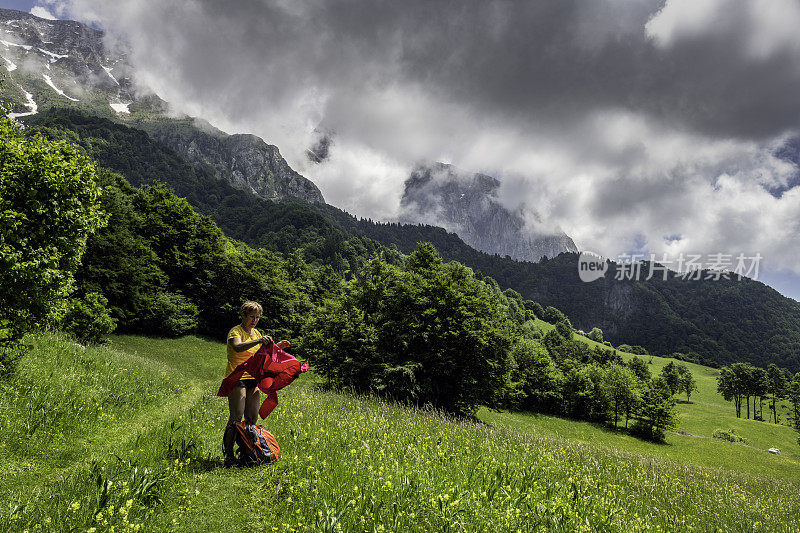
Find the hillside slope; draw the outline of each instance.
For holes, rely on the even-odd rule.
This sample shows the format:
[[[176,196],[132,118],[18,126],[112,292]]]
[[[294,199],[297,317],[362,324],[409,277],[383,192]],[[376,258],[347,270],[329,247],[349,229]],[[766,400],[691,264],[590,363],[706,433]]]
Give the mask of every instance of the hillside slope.
[[[780,478],[706,468],[557,437],[450,419],[438,414],[312,389],[313,376],[305,375],[281,393],[281,403],[265,423],[281,443],[283,457],[277,464],[251,469],[222,470],[218,444],[228,414],[225,400],[212,396],[222,371],[223,345],[190,337],[171,341],[134,337],[115,337],[111,348],[81,348],[62,338],[43,335],[34,340],[37,350],[23,361],[24,372],[5,384],[6,392],[0,399],[0,498],[9,504],[0,515],[2,531],[32,531],[42,524],[49,531],[128,529],[147,531],[223,531],[243,528],[274,531],[343,531],[574,531],[584,528],[606,531],[677,531],[691,526],[699,530],[787,532],[800,529],[800,508],[797,463],[748,449],[741,467],[767,462],[786,472]],[[34,401],[48,401],[49,408],[30,416],[30,390],[39,391]],[[56,369],[62,377],[47,388],[36,386]],[[55,442],[42,437],[53,430],[60,435]],[[732,446],[718,441],[716,449],[724,453]],[[73,417],[60,415],[81,405]],[[273,505],[277,497],[286,505]]]

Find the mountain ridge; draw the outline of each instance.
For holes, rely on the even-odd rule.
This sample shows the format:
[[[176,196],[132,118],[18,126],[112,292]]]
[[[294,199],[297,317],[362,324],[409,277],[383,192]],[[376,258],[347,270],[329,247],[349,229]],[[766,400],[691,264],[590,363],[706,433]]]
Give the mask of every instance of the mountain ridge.
[[[6,63],[8,82],[2,89],[3,96],[11,105],[13,117],[29,116],[51,108],[70,107],[124,124],[134,125],[180,153],[191,164],[210,167],[215,175],[226,179],[234,185],[271,200],[295,197],[311,202],[324,202],[324,198],[315,184],[292,169],[281,155],[278,148],[253,135],[229,135],[218,130],[211,133],[210,127],[192,127],[195,119],[169,117],[169,105],[154,94],[138,94],[134,82],[134,72],[127,58],[127,51],[120,45],[111,50],[107,49],[103,32],[74,21],[49,21],[21,11],[0,9],[0,52]]]
[[[462,239],[444,229],[423,224],[378,223],[356,218],[332,206],[289,196],[266,199],[254,195],[247,180],[237,187],[227,180],[218,179],[227,163],[219,155],[197,156],[193,166],[182,153],[146,134],[143,128],[159,119],[165,130],[165,140],[174,135],[188,153],[193,145],[182,136],[188,125],[203,132],[203,141],[226,135],[188,118],[180,119],[163,117],[165,103],[156,96],[140,97],[129,105],[128,113],[114,111],[108,101],[119,90],[107,71],[92,72],[104,80],[77,103],[56,92],[37,71],[22,73],[5,65],[15,84],[36,79],[36,85],[24,86],[26,90],[36,89],[38,112],[25,119],[44,132],[81,144],[89,154],[136,184],[162,180],[195,205],[200,212],[214,217],[227,234],[256,246],[289,253],[298,248],[310,259],[326,262],[343,275],[352,275],[366,255],[394,249],[408,253],[420,241],[432,241],[445,259],[460,261],[528,299],[560,309],[582,330],[600,326],[612,342],[646,346],[652,353],[692,352],[719,362],[747,361],[763,365],[772,361],[800,371],[800,305],[757,282],[728,283],[712,282],[684,282],[671,275],[667,281],[632,282],[606,279],[584,284],[577,277],[577,254],[563,253],[545,261],[521,262],[501,255],[482,252],[467,246]],[[32,53],[33,63],[43,68],[50,64],[51,82],[71,96],[69,80],[72,73],[65,59],[11,45],[0,44],[10,61],[17,57],[10,53]],[[48,116],[58,106],[67,106],[73,110]],[[65,50],[53,47],[47,51],[57,55]],[[3,86],[3,95],[13,99],[14,95]]]

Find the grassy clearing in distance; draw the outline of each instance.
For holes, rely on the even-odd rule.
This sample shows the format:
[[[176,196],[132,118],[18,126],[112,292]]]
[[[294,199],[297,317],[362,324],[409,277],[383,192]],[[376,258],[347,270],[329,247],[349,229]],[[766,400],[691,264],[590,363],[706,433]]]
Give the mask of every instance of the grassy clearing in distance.
[[[22,448],[12,454],[3,447],[0,486],[0,530],[63,531],[75,530],[120,531],[674,531],[703,530],[746,531],[790,531],[800,529],[800,486],[796,482],[703,468],[543,434],[516,431],[389,404],[377,400],[314,390],[305,376],[280,393],[281,404],[263,424],[275,434],[284,452],[279,463],[253,469],[221,470],[220,441],[227,414],[226,400],[214,396],[225,358],[223,345],[191,337],[175,340],[114,337],[114,350],[87,348],[81,356],[109,372],[94,372],[98,387],[134,386],[141,379],[151,383],[130,398],[130,408],[118,411],[95,432],[84,453],[54,465]],[[66,349],[66,343],[45,335],[37,353],[45,375],[62,367],[76,352],[55,353]],[[50,382],[54,394],[73,392],[78,373]],[[64,431],[64,446],[80,441],[79,431]],[[19,429],[7,423],[1,426],[3,443]],[[45,466],[51,477],[24,473]],[[165,392],[145,401],[151,385]],[[143,369],[124,373],[130,362]],[[18,386],[17,377],[4,386]]]
[[[797,441],[797,433],[788,426],[735,417],[733,404],[724,400],[717,390],[717,369],[680,361],[690,369],[697,382],[698,390],[692,393],[689,403],[685,403],[685,395],[675,394],[678,401],[678,430],[692,436],[669,433],[666,446],[648,443],[600,424],[531,413],[494,412],[484,408],[480,410],[478,416],[482,421],[538,434],[557,436],[595,445],[619,448],[654,457],[662,457],[711,467],[731,469],[756,475],[766,475],[792,480],[800,478],[800,446]],[[619,352],[625,361],[637,356],[648,362],[651,373],[656,376],[673,358],[641,356]],[[746,445],[711,439],[714,429],[733,429],[747,440]],[[556,326],[536,319],[536,325],[545,333]],[[575,338],[593,347],[603,345],[585,337],[576,334]],[[779,457],[768,454],[766,449],[778,447],[783,455]],[[770,413],[765,403],[765,416]]]

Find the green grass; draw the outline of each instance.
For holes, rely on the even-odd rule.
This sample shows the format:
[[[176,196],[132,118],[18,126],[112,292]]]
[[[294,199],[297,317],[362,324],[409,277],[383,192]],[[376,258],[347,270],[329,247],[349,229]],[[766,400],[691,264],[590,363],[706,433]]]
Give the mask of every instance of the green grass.
[[[600,446],[619,447],[649,456],[670,458],[703,466],[731,469],[752,474],[763,474],[790,480],[800,479],[800,450],[797,433],[785,425],[736,417],[732,402],[726,402],[716,390],[718,370],[669,358],[642,356],[620,352],[625,361],[637,356],[649,363],[650,372],[655,376],[670,362],[678,362],[687,366],[696,378],[698,389],[690,397],[690,403],[686,403],[685,395],[677,394],[679,414],[677,432],[668,433],[666,446],[647,443],[602,425],[531,413],[496,413],[483,408],[479,413],[479,418],[488,423],[503,425],[517,430],[558,436]],[[746,440],[746,445],[730,443],[711,438],[715,429],[733,429]],[[536,319],[536,326],[544,332],[554,329],[553,325]],[[575,339],[594,347],[604,345],[576,334]],[[779,448],[783,455],[779,458],[765,452],[770,448]],[[782,421],[786,419],[781,413],[788,407],[784,401],[777,409]],[[772,413],[765,401],[764,418],[770,421]]]
[[[144,531],[712,531],[791,531],[800,529],[800,489],[796,460],[716,440],[670,436],[670,446],[652,446],[600,427],[533,415],[492,413],[491,424],[449,418],[439,413],[406,408],[373,399],[320,391],[309,373],[280,393],[280,405],[263,424],[275,434],[284,452],[277,464],[243,470],[220,469],[220,441],[227,414],[227,401],[214,395],[224,368],[224,345],[191,337],[175,340],[115,336],[110,347],[81,349],[60,336],[40,335],[35,351],[24,359],[21,374],[4,383],[0,409],[0,530],[9,531]],[[43,410],[31,409],[30,394],[46,400]],[[772,470],[746,467],[756,457]],[[24,418],[39,415],[40,423],[32,430]]]

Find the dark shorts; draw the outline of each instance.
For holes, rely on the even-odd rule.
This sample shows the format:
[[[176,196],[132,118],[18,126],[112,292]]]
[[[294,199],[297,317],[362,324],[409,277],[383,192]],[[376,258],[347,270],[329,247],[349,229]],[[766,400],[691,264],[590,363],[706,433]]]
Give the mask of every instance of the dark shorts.
[[[256,387],[258,383],[256,379],[245,379],[239,381],[236,386],[240,388],[244,388],[249,389]]]

